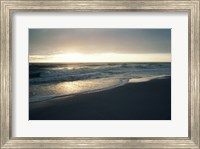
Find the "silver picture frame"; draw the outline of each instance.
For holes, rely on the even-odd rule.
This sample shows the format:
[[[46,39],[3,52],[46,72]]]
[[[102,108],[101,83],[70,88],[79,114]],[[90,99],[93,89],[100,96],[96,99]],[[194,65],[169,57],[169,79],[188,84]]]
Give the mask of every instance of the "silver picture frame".
[[[200,66],[199,33],[199,11],[200,9],[199,4],[200,0],[185,0],[181,1],[177,0],[140,0],[142,1],[134,0],[91,0],[93,1],[85,0],[74,1],[70,0],[1,0],[1,6],[0,10],[1,16],[1,34],[0,38],[1,42],[0,59],[0,142],[0,148],[4,149],[19,148],[110,148],[108,149],[115,148],[187,148],[189,149],[200,148],[200,126],[199,103],[200,83],[199,79],[200,75]],[[17,137],[12,137],[12,68],[12,17],[15,12],[34,12],[55,12],[53,11],[65,12],[85,11],[94,12],[112,11],[123,12],[133,11],[142,12],[186,12],[189,14],[188,33],[188,40],[189,44],[188,51],[188,62],[189,66],[188,71],[189,78],[188,103],[189,114],[188,116],[189,124],[188,130],[189,137],[161,137],[157,138],[145,137],[122,137],[124,138],[116,137],[104,137],[106,138],[98,137],[84,137],[80,138],[64,137],[46,137],[42,138],[36,137],[23,137],[25,138]]]

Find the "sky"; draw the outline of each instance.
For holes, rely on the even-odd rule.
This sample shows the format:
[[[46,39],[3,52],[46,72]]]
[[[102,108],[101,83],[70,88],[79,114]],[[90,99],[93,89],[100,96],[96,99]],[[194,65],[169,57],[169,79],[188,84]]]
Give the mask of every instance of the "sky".
[[[94,62],[171,62],[171,29],[136,29],[126,28],[120,29],[90,28],[72,28],[70,29],[29,29],[29,62]]]

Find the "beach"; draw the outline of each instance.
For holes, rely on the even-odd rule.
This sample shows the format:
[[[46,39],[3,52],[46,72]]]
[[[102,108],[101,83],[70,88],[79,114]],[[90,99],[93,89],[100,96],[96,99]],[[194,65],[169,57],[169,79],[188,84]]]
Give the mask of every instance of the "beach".
[[[97,92],[80,94],[69,96],[59,97],[49,100],[38,102],[29,103],[29,120],[171,120],[171,77],[165,77],[163,78],[155,79],[148,81],[144,82],[130,83],[115,88]]]

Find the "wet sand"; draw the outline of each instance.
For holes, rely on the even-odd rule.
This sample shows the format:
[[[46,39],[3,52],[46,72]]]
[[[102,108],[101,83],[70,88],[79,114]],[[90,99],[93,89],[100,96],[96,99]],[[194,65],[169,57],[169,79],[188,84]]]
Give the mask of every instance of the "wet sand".
[[[137,83],[131,83],[112,89],[104,91],[97,92],[85,94],[81,94],[69,97],[61,97],[53,100],[41,102],[33,103],[29,103],[29,120],[171,120],[171,79],[172,78],[168,77],[160,79],[155,79],[150,81]]]

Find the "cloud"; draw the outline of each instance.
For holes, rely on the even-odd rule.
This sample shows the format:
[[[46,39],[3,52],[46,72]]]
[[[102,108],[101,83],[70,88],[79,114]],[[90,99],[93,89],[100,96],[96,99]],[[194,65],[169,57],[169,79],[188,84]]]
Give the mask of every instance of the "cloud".
[[[75,53],[91,54],[100,53],[125,53],[129,54],[138,53],[171,53],[171,29],[29,29],[29,51],[30,55],[50,55],[54,54]]]

